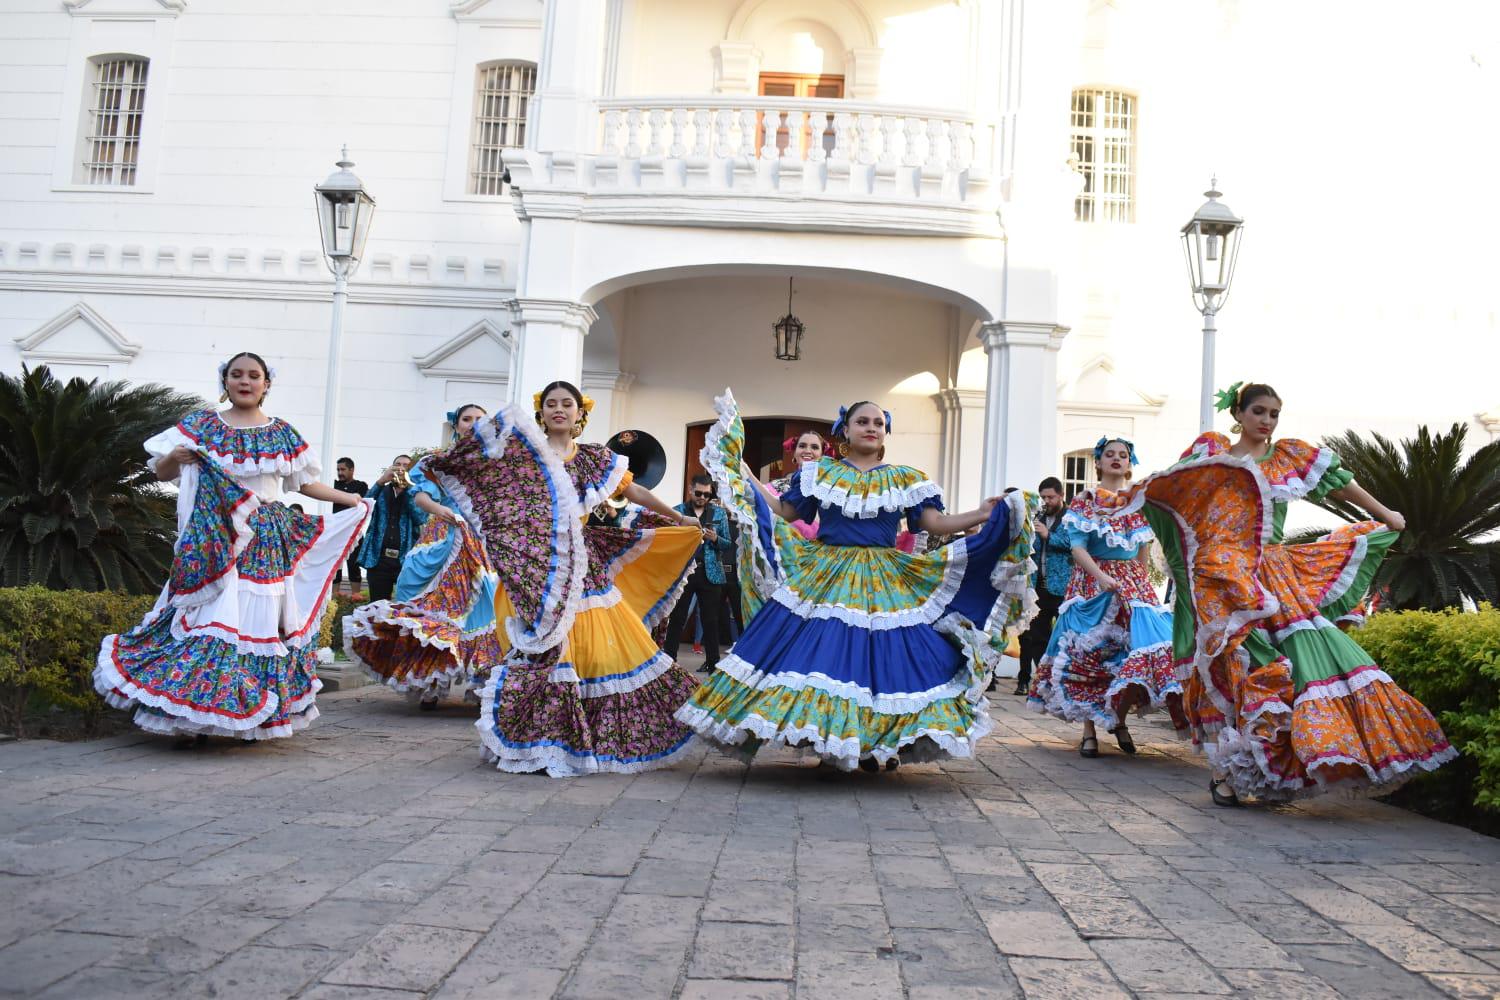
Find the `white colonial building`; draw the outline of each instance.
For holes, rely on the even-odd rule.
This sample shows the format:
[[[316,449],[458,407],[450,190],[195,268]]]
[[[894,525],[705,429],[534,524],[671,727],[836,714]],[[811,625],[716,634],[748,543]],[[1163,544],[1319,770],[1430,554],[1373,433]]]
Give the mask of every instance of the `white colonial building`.
[[[574,379],[600,401],[590,439],[633,427],[658,437],[670,460],[662,491],[674,500],[720,390],[733,386],[761,461],[774,459],[784,432],[864,397],[884,401],[896,417],[891,458],[928,469],[966,506],[989,491],[1059,472],[1086,481],[1085,451],[1104,432],[1134,437],[1148,466],[1167,462],[1197,431],[1199,341],[1177,237],[1213,173],[1249,227],[1235,288],[1221,319],[1220,383],[1246,377],[1277,383],[1287,398],[1286,430],[1307,438],[1353,426],[1406,434],[1419,422],[1475,421],[1478,440],[1499,427],[1493,237],[1500,215],[1483,179],[1496,158],[1494,16],[1490,6],[1424,8],[1418,25],[1398,3],[1261,4],[1216,0],[7,0],[0,20],[0,369],[48,363],[58,372],[164,382],[212,397],[218,360],[253,348],[280,370],[269,405],[320,446],[333,282],[320,252],[311,193],[345,145],[378,206],[365,258],[350,284],[335,453],[352,455],[367,480],[399,450],[436,441],[445,409],[525,398],[552,378]],[[799,361],[777,359],[771,327],[789,308],[807,327]]]

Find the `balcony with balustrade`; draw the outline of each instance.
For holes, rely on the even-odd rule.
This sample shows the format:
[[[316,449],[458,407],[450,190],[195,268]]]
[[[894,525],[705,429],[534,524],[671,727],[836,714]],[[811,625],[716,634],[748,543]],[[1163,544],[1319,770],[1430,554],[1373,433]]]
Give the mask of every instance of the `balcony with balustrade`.
[[[853,100],[732,95],[609,98],[596,100],[597,138],[593,149],[576,153],[507,152],[505,162],[524,213],[558,210],[594,221],[964,236],[994,235],[998,228],[997,154],[1000,148],[999,128],[960,111]]]

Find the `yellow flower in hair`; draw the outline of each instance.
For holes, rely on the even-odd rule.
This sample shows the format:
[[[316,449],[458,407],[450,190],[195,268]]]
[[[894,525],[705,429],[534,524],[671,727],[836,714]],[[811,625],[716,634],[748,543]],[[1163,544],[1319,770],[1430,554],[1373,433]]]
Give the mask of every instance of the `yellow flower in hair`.
[[[542,391],[538,391],[533,394],[533,406],[534,410],[538,411],[542,410],[543,396]]]
[[[586,394],[582,396],[581,410],[586,415],[591,414],[595,404],[595,400]]]

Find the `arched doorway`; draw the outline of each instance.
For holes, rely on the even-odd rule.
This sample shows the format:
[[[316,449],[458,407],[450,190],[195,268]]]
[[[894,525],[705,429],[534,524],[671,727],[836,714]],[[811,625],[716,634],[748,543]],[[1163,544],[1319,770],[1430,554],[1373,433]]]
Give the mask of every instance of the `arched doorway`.
[[[827,438],[831,426],[829,420],[794,416],[770,416],[743,419],[746,435],[744,460],[754,474],[764,482],[790,473],[793,469],[783,465],[784,454],[783,445],[786,440],[810,430],[818,432]],[[712,421],[690,423],[687,427],[683,487],[684,492],[692,477],[704,471],[699,457]]]

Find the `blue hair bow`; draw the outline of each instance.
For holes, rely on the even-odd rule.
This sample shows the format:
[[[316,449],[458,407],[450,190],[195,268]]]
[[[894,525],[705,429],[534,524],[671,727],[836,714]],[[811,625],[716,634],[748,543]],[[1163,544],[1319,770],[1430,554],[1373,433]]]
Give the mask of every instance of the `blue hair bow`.
[[[459,417],[459,411],[455,410],[450,410],[445,415],[447,423],[452,427],[456,429],[457,421]]]
[[[1117,442],[1125,444],[1129,453],[1130,463],[1133,467],[1139,464],[1133,443],[1124,438],[1105,436],[1100,438],[1093,449],[1093,455],[1096,462],[1101,460],[1105,447],[1112,442]]]

